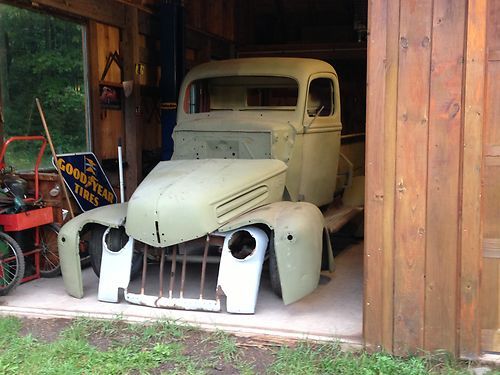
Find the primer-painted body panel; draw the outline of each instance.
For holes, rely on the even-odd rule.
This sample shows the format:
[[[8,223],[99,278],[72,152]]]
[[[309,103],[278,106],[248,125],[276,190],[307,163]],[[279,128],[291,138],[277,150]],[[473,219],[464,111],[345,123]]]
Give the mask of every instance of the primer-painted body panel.
[[[127,203],[115,204],[102,207],[83,213],[66,223],[61,229],[58,236],[58,248],[63,279],[67,293],[77,298],[83,298],[83,287],[79,252],[80,232],[86,224],[92,223],[104,225],[104,226],[117,228],[124,223],[127,211]]]
[[[207,159],[203,160],[178,160],[159,163],[134,192],[128,204],[126,227],[127,234],[135,239],[155,247],[165,247],[198,238],[214,231],[224,224],[238,216],[257,207],[281,200],[284,188],[286,165],[278,160],[240,160]]]
[[[269,158],[278,159],[286,163],[289,168],[286,178],[287,198],[293,201],[305,201],[320,206],[332,203],[334,194],[338,165],[341,127],[340,92],[337,74],[331,65],[320,60],[296,58],[246,58],[211,62],[194,67],[186,76],[182,85],[179,98],[177,124],[173,135],[175,143],[174,159],[188,159],[222,157],[229,158],[264,159]],[[297,105],[285,106],[252,107],[248,105],[249,97],[246,86],[238,87],[240,77],[251,77],[254,81],[255,87],[259,87],[262,77],[291,78],[297,85]],[[190,86],[201,80],[214,80],[213,87],[209,86],[210,97],[207,104],[224,103],[224,110],[208,108],[201,112],[191,113],[191,107],[186,105],[191,97]],[[322,103],[325,96],[313,97],[310,92],[314,80],[328,80],[332,85],[330,95],[333,99],[327,104],[331,111],[326,115],[315,115],[310,112],[311,108],[323,108]],[[222,77],[233,80],[234,85],[217,86],[216,80]]]
[[[282,291],[283,303],[290,304],[312,292],[318,286],[321,268],[323,245],[323,236],[324,220],[320,210],[315,206],[309,203],[303,202],[296,203],[292,202],[277,202],[254,210],[221,227],[219,231],[223,232],[258,223],[264,224],[274,231],[274,246],[276,254]],[[329,258],[332,262],[331,246],[328,246]]]
[[[274,243],[284,303],[292,303],[313,291],[318,284],[321,267],[322,252],[327,250],[331,271],[334,267],[331,246],[325,233],[323,216],[317,206],[331,203],[335,189],[341,130],[340,97],[337,73],[329,64],[318,60],[287,58],[256,58],[212,62],[193,68],[187,75],[182,85],[178,104],[177,125],[174,131],[175,149],[173,161],[161,162],[146,178],[134,193],[128,205],[107,206],[102,209],[90,211],[72,220],[62,228],[59,238],[63,276],[68,293],[76,297],[83,297],[78,249],[79,232],[88,222],[114,227],[125,225],[127,234],[137,240],[156,247],[165,247],[198,238],[215,231],[227,232],[253,224],[266,224],[274,233]],[[251,86],[255,85],[254,76],[288,77],[297,83],[297,105],[244,108],[248,103],[245,91],[241,90],[229,101],[234,107],[210,110],[198,113],[189,113],[190,84],[194,81],[207,78],[234,76],[252,77]],[[332,81],[328,115],[318,116],[310,113],[310,107],[318,108],[311,93],[312,81],[318,78]],[[217,102],[227,96],[227,92],[219,88]],[[281,202],[286,185],[286,197],[293,202]],[[217,309],[218,305],[210,305],[205,309]],[[232,93],[240,89],[234,87]]]

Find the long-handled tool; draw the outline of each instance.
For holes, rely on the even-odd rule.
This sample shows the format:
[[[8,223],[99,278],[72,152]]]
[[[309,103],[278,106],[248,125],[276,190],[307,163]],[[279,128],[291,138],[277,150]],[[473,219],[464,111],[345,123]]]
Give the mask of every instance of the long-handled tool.
[[[56,167],[61,183],[62,187],[68,206],[68,208],[71,218],[74,218],[74,214],[71,203],[62,174],[60,170],[57,157],[52,140],[50,134],[46,121],[44,113],[40,102],[38,98],[35,98],[36,102],[41,119],[43,125],[46,133],[46,137],[49,144]]]

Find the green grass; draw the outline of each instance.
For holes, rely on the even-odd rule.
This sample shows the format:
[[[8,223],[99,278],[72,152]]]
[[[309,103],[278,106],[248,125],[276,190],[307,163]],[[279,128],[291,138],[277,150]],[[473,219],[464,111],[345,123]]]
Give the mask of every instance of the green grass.
[[[170,374],[206,374],[224,370],[228,373],[236,373],[245,375],[258,373],[279,374],[345,374],[378,375],[469,374],[467,363],[458,361],[446,353],[437,353],[403,359],[383,353],[368,354],[364,352],[357,353],[343,352],[338,343],[326,344],[299,343],[294,347],[282,346],[259,348],[261,355],[249,360],[248,353],[249,349],[239,343],[244,341],[221,331],[207,334],[192,327],[168,320],[162,320],[145,324],[128,324],[118,316],[115,320],[103,321],[81,318],[74,320],[70,326],[60,332],[58,339],[52,342],[44,342],[30,335],[21,335],[22,321],[13,317],[0,317],[0,374],[147,374],[152,372]],[[255,362],[267,358],[268,362],[264,367]],[[500,375],[500,371],[492,371],[491,374]],[[257,349],[252,349],[253,355]]]

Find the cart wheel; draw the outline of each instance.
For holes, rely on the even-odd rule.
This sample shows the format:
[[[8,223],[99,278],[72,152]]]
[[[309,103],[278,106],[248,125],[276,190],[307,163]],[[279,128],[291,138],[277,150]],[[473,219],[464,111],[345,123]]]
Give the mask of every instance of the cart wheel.
[[[59,254],[58,253],[58,246],[57,239],[60,228],[59,224],[51,223],[53,224],[44,225],[39,228],[40,244],[41,248],[40,257],[40,273],[42,277],[51,278],[61,275]]]
[[[0,232],[0,296],[5,295],[19,284],[24,275],[25,263],[23,254],[17,242],[7,234]]]

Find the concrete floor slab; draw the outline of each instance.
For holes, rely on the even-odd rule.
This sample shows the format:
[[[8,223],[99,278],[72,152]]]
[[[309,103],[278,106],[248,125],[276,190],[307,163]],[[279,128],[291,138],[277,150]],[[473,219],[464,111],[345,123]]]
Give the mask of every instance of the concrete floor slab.
[[[7,296],[0,297],[0,314],[10,314],[43,317],[70,317],[81,316],[101,318],[120,318],[130,321],[143,321],[159,319],[171,319],[200,326],[205,329],[221,329],[240,334],[254,334],[301,339],[326,340],[338,339],[342,342],[354,344],[362,344],[362,322],[363,244],[359,243],[344,250],[336,259],[336,271],[332,274],[326,273],[322,275],[319,287],[311,294],[299,301],[287,306],[271,291],[267,272],[263,273],[255,315],[236,315],[223,312],[215,313],[159,309],[129,304],[124,301],[116,304],[97,301],[98,279],[90,268],[83,270],[85,295],[83,299],[76,299],[66,294],[61,278],[35,280],[19,286]],[[190,280],[194,285],[199,282],[199,276]],[[216,268],[213,272],[213,285],[215,285]],[[137,288],[139,281],[136,280],[131,288]]]

